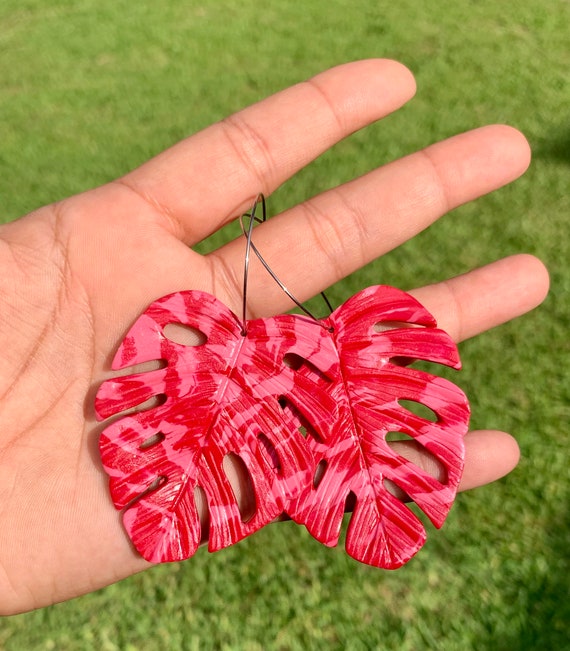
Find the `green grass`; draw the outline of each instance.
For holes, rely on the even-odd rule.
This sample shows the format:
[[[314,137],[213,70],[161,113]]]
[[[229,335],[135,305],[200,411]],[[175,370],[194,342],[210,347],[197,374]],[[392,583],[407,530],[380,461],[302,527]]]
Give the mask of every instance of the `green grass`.
[[[7,651],[273,649],[503,650],[570,649],[568,584],[569,486],[567,442],[570,278],[568,232],[570,162],[568,4],[562,0],[543,2],[431,2],[360,0],[251,1],[3,0],[0,9],[0,192],[3,219],[12,219],[35,207],[112,179],[183,137],[238,108],[333,64],[369,56],[388,56],[405,62],[417,75],[418,96],[402,111],[345,141],[296,176],[270,199],[271,213],[440,138],[486,123],[505,122],[520,128],[531,141],[535,159],[528,173],[515,184],[458,210],[409,243],[332,288],[331,297],[337,303],[364,285],[383,281],[405,288],[438,280],[511,253],[526,251],[539,255],[551,269],[553,292],[540,310],[462,346],[464,369],[460,381],[473,401],[473,426],[494,426],[515,432],[522,449],[522,464],[508,479],[460,497],[442,532],[431,531],[426,547],[409,565],[393,574],[364,567],[346,557],[342,549],[326,550],[292,523],[269,527],[231,549],[209,556],[203,549],[187,563],[160,567],[74,601],[0,621],[0,649]]]

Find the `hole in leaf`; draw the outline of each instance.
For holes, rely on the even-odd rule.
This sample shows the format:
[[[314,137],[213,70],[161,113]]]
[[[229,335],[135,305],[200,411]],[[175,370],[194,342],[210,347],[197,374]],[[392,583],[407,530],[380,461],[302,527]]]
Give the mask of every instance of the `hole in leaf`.
[[[298,431],[304,438],[311,437],[318,443],[324,443],[318,431],[314,429],[311,425],[299,412],[294,412],[300,423]]]
[[[271,468],[278,474],[281,472],[282,468],[279,456],[276,449],[272,443],[267,436],[263,433],[258,433],[258,439],[261,445],[263,451],[263,455],[266,460]]]
[[[133,506],[137,503],[145,498],[152,493],[156,491],[166,484],[168,480],[168,477],[164,475],[159,475],[149,484],[145,490],[135,497],[126,505],[125,510]]]
[[[144,499],[152,493],[158,490],[168,482],[168,477],[165,475],[158,475],[143,491],[131,499],[124,507],[125,511],[136,505],[140,501]]]
[[[412,357],[398,356],[390,358],[390,363],[396,366],[407,367],[413,364],[418,360]]]
[[[290,368],[294,370],[298,370],[306,362],[302,357],[294,353],[286,353],[283,358],[283,363]]]
[[[165,337],[174,343],[185,346],[199,346],[204,344],[208,341],[206,335],[197,329],[189,326],[178,323],[169,323],[164,328],[164,333]]]
[[[194,497],[196,508],[197,509],[201,525],[201,541],[204,542],[208,540],[210,527],[210,515],[206,493],[202,487],[197,485],[194,489]]]
[[[166,394],[158,394],[154,396],[136,406],[131,410],[135,413],[152,409],[162,405],[168,400]]]
[[[157,490],[166,484],[168,480],[168,477],[164,475],[158,475],[153,481],[146,490],[144,494],[146,495]]]
[[[323,381],[330,382],[331,380],[313,364],[308,360],[292,352],[284,354],[283,361],[284,365],[295,371],[300,371],[306,375],[313,376],[316,381]]]
[[[384,486],[388,492],[398,499],[403,502],[410,502],[412,501],[405,491],[398,487],[398,485],[391,480],[384,477],[383,482]]]
[[[386,439],[390,446],[395,452],[423,470],[444,485],[448,482],[448,474],[447,469],[440,459],[412,437],[402,432],[391,432],[386,435]]]
[[[131,366],[123,368],[117,371],[113,372],[113,377],[119,377],[131,375],[136,375],[162,369],[167,367],[167,361],[163,359],[156,360],[152,360]]]
[[[223,464],[224,471],[227,477],[233,492],[240,514],[243,523],[247,523],[255,514],[256,510],[256,499],[253,481],[250,472],[242,458],[237,454],[230,452],[224,457]]]
[[[391,431],[386,433],[385,439],[389,443],[396,441],[414,441],[413,437],[403,432],[399,431]]]
[[[412,323],[395,321],[383,321],[375,323],[373,327],[374,331],[378,333],[396,329],[409,328],[413,328],[424,327],[420,325]]]
[[[300,422],[298,429],[299,433],[305,438],[310,436],[318,443],[323,443],[323,441],[317,430],[314,429],[311,425],[299,412],[295,412],[297,417]]]
[[[310,424],[300,411],[290,402],[289,402],[285,396],[279,396],[278,401],[280,406],[284,411],[286,408],[298,423],[298,431],[305,439],[310,434],[317,443],[322,443],[322,440],[318,433]]]
[[[143,451],[153,447],[158,444],[165,440],[165,435],[161,432],[157,432],[148,438],[139,445],[139,450]]]
[[[357,497],[355,493],[352,491],[350,491],[346,499],[344,509],[345,513],[349,513],[353,512],[356,506],[357,501]]]
[[[412,400],[406,400],[402,399],[398,401],[400,405],[405,409],[415,415],[432,422],[436,422],[439,420],[437,414],[431,409],[422,403]]]
[[[327,461],[325,459],[321,459],[317,465],[313,479],[313,486],[316,490],[320,484],[325,474],[326,469],[328,465]]]
[[[142,412],[148,411],[166,403],[167,399],[166,394],[157,394],[139,404],[116,413],[114,418],[122,418],[128,415],[136,414]]]

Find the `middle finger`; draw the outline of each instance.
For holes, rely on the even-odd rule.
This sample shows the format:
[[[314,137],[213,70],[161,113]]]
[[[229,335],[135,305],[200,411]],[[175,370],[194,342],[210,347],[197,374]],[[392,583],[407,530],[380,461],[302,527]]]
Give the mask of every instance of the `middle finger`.
[[[380,168],[358,179],[326,192],[275,217],[254,230],[255,244],[276,274],[299,300],[304,301],[384,253],[396,247],[427,227],[446,212],[508,183],[524,172],[529,162],[528,143],[518,131],[506,126],[490,126],[461,134]],[[251,316],[266,316],[292,308],[291,302],[260,265],[253,259],[249,279],[248,304]],[[218,274],[226,274],[223,284],[228,294],[227,299],[232,306],[240,305],[243,276],[244,240],[239,238],[210,254],[210,259]]]

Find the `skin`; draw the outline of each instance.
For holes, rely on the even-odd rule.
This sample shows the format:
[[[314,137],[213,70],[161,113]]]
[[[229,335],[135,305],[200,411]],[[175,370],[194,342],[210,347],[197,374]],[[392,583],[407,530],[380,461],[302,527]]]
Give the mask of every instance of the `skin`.
[[[212,293],[239,314],[243,263],[243,241],[231,243],[204,257],[188,248],[247,210],[259,191],[268,195],[298,170],[342,138],[399,108],[416,92],[412,74],[400,64],[380,59],[342,65],[260,102],[178,144],[117,181],[40,209],[0,229],[0,347],[3,352],[0,380],[0,614],[30,610],[95,590],[150,566],[133,550],[107,493],[107,479],[98,460],[97,439],[102,427],[93,417],[93,398],[98,385],[109,376],[112,355],[134,319],[155,299],[172,291],[194,288]],[[256,244],[291,291],[302,301],[418,233],[451,209],[508,183],[523,173],[529,162],[529,148],[522,134],[507,126],[487,126],[438,143],[300,204],[256,228]],[[539,304],[547,293],[548,277],[543,265],[532,256],[518,255],[413,292],[457,342],[521,315]],[[461,488],[468,489],[499,479],[516,465],[519,452],[513,437],[491,430],[468,433],[466,466]],[[254,264],[250,276],[250,316],[268,316],[291,308],[287,298],[266,274],[257,272]],[[411,446],[404,452],[429,468],[432,462]]]

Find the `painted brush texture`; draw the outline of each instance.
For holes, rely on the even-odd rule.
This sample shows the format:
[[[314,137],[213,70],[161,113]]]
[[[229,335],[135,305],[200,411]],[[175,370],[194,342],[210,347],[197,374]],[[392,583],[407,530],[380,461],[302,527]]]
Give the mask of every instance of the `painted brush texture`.
[[[208,503],[208,549],[215,551],[237,542],[283,514],[306,526],[312,536],[328,546],[337,545],[347,500],[354,501],[346,542],[347,553],[360,561],[377,567],[397,568],[411,558],[425,542],[425,529],[415,514],[388,489],[387,480],[403,490],[439,528],[452,505],[463,468],[463,441],[469,418],[468,400],[456,384],[409,366],[414,359],[460,367],[456,346],[425,309],[407,293],[382,285],[362,290],[321,322],[295,314],[248,321],[244,335],[242,321],[215,297],[199,291],[180,292],[159,299],[136,321],[119,348],[112,367],[117,371],[158,359],[162,368],[116,377],[101,384],[96,400],[97,416],[102,420],[115,416],[100,437],[100,450],[115,508],[124,510],[124,525],[136,548],[150,562],[182,560],[194,554],[204,534],[195,499],[200,490]],[[395,452],[386,439],[390,433],[399,433],[421,445],[446,469],[441,482]],[[254,513],[243,513],[223,465],[227,455],[239,463],[255,502]],[[171,323],[197,332],[193,345],[178,343],[167,336]],[[414,402],[428,407],[430,416],[420,416],[408,408]],[[127,412],[153,398],[159,398],[150,408]]]

